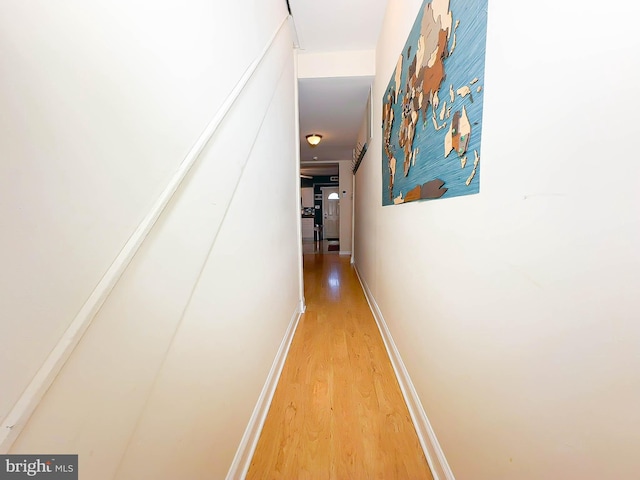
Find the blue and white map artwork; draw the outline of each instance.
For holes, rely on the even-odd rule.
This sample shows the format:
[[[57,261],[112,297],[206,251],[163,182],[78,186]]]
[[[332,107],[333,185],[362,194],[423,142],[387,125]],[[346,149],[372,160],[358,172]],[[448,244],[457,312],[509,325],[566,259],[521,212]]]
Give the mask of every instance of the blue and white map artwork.
[[[383,98],[382,149],[383,206],[414,201],[475,194],[479,192],[485,55],[487,22],[487,0],[432,0],[423,4],[417,17]]]

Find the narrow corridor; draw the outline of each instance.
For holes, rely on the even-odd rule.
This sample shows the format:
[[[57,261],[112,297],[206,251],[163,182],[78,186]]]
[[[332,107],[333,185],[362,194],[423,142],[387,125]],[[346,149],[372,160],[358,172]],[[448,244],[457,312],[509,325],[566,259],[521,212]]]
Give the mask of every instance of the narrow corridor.
[[[348,257],[331,254],[304,255],[305,295],[308,309],[301,319],[291,346],[267,419],[246,479],[432,479],[425,457],[421,448],[380,334]]]

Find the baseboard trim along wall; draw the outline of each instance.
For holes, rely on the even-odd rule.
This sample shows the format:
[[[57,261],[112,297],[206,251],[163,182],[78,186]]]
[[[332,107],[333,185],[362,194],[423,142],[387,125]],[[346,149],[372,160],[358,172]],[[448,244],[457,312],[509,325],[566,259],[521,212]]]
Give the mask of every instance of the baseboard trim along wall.
[[[408,373],[382,314],[369,287],[362,278],[355,263],[354,268],[379,329],[413,422],[420,442],[430,467],[434,480],[455,480],[453,473],[440,446]]]
[[[259,397],[231,466],[225,480],[241,480],[245,478],[249,469],[253,456],[277,387],[284,365],[290,347],[302,313],[299,305],[294,313],[277,353],[262,391]]]

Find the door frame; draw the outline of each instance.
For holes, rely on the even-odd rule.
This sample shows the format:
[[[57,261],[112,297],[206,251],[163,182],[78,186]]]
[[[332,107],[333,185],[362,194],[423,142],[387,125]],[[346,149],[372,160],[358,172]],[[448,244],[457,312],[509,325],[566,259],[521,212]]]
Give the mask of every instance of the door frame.
[[[337,193],[340,197],[340,192],[339,185],[335,186],[326,186],[320,187],[323,196],[322,205],[323,231],[323,238],[326,239],[330,238],[327,232],[326,227],[326,219],[325,214],[327,206],[327,202],[324,200],[330,195],[324,192],[329,191]],[[337,231],[337,235],[331,237],[339,240],[340,236],[340,198],[336,201],[338,201],[338,210]]]

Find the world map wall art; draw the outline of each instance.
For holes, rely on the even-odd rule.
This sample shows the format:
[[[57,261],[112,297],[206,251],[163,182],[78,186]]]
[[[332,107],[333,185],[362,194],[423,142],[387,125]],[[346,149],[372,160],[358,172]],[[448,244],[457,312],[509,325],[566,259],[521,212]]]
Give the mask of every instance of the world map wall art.
[[[423,3],[383,97],[382,141],[383,205],[399,204],[420,200],[435,199],[474,194],[479,192],[485,56],[487,23],[487,0],[434,0]]]

